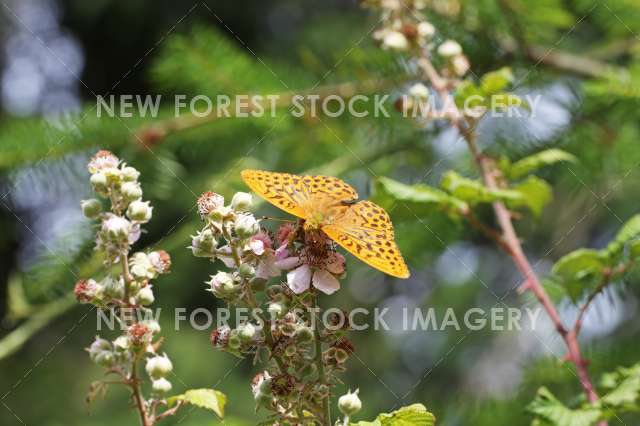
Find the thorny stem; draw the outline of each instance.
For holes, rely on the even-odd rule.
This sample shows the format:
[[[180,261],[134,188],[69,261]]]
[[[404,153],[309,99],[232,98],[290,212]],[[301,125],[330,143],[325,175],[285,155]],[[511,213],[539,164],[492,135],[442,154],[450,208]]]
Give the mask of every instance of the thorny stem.
[[[130,375],[127,380],[127,383],[132,391],[136,407],[139,413],[141,426],[153,426],[153,421],[149,418],[144,400],[141,393],[140,382],[137,375],[138,363],[138,356],[134,355],[132,362]],[[124,284],[124,294],[125,304],[129,305],[129,296],[132,277],[129,270],[128,259],[128,252],[124,249],[120,256],[120,261],[122,265]],[[132,308],[124,308],[128,310]]]
[[[523,250],[521,243],[513,226],[511,213],[502,202],[494,202],[493,206],[494,212],[502,233],[501,246],[512,259],[526,281],[526,289],[531,290],[541,304],[563,340],[568,351],[568,360],[574,364],[583,390],[589,402],[594,403],[599,399],[587,371],[587,362],[582,356],[575,329],[569,330],[565,327],[556,308],[539,280]],[[425,75],[430,81],[445,105],[449,108],[449,117],[452,123],[459,131],[467,143],[469,149],[481,173],[486,186],[490,189],[499,189],[499,184],[497,179],[499,175],[494,163],[488,158],[482,155],[477,147],[474,130],[470,129],[461,112],[456,107],[449,89],[447,81],[441,77],[425,54],[418,62]],[[607,422],[600,422],[599,426],[605,426]]]

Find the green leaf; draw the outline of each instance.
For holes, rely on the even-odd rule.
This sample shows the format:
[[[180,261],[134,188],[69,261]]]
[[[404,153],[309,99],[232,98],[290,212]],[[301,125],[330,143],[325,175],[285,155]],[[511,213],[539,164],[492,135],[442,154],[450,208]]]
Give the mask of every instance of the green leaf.
[[[527,411],[533,414],[543,421],[543,425],[564,426],[591,426],[601,418],[602,412],[595,407],[589,406],[577,409],[571,409],[567,407],[560,401],[546,388],[543,387],[538,390],[536,398],[527,407]]]
[[[414,404],[401,408],[391,413],[382,413],[374,420],[370,422],[362,421],[355,423],[351,423],[351,425],[362,426],[434,426],[436,421],[435,417],[432,413],[428,412],[425,406],[421,404]]]
[[[225,394],[217,390],[204,388],[205,389],[194,389],[186,391],[184,394],[174,396],[167,399],[167,403],[169,407],[175,405],[179,400],[193,405],[213,411],[219,418],[224,418],[224,410],[227,398]]]
[[[522,195],[524,204],[530,209],[535,216],[539,216],[544,208],[551,200],[553,196],[551,187],[547,182],[535,176],[529,176],[526,180],[514,186],[513,190],[520,192]]]
[[[548,149],[524,158],[512,164],[507,174],[509,179],[518,179],[543,167],[555,164],[561,162],[576,162],[577,160],[575,156],[559,149]]]
[[[623,407],[627,409],[639,410],[638,404],[640,397],[640,363],[628,368],[619,367],[615,372],[604,374],[601,380],[601,386],[608,391],[601,397],[601,400],[607,409],[611,406],[618,407]]]
[[[487,73],[482,78],[480,84],[480,89],[486,97],[498,93],[502,91],[513,82],[514,76],[509,67],[503,67],[501,69]]]
[[[466,178],[453,171],[450,171],[444,174],[441,184],[441,186],[455,197],[471,204],[480,203],[489,203],[499,201],[522,203],[524,200],[523,196],[519,191],[504,189],[490,189],[486,187],[479,181]]]
[[[640,236],[640,214],[634,216],[630,219],[621,227],[613,241],[611,241],[605,250],[608,256],[612,257],[620,254],[624,248],[626,244]],[[634,255],[635,250],[632,250],[631,256]]]
[[[552,269],[552,273],[567,289],[569,294],[574,301],[578,299],[584,290],[595,287],[602,279],[605,266],[604,257],[601,252],[591,249],[579,249],[564,256],[558,260]]]
[[[485,106],[486,101],[485,97],[479,87],[471,80],[465,80],[457,87],[454,99],[456,105],[460,108],[467,107],[465,108],[471,109],[477,107]]]
[[[407,203],[419,205],[423,207],[428,207],[453,210],[458,211],[467,209],[466,203],[451,196],[442,190],[423,184],[407,185],[389,178],[381,177],[376,181],[376,198],[382,198],[385,196],[391,198],[395,201],[402,201]]]

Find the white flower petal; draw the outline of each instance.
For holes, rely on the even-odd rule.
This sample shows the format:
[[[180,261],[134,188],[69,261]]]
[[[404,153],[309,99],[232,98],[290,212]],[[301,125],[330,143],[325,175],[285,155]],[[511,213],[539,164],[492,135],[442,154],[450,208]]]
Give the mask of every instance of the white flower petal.
[[[265,247],[263,241],[255,239],[250,241],[249,245],[250,249],[254,254],[259,256],[263,254],[265,251]]]
[[[314,287],[326,294],[332,294],[340,288],[340,284],[338,280],[331,273],[326,270],[319,270],[314,272],[312,280],[312,283]]]
[[[308,265],[304,264],[299,267],[291,271],[287,275],[287,281],[288,285],[294,293],[299,294],[305,291],[310,287],[312,271]]]
[[[299,265],[300,261],[299,257],[289,257],[281,260],[277,260],[275,263],[276,266],[282,270],[289,270]]]

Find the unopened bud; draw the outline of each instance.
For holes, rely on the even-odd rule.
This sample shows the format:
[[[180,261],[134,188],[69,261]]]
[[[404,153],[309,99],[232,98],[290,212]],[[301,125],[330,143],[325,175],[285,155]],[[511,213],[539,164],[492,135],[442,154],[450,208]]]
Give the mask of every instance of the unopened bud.
[[[135,168],[131,167],[127,166],[129,167],[123,167],[122,170],[122,177],[124,181],[129,182],[137,181],[139,177],[140,173]]]
[[[151,288],[152,287],[148,285],[144,287],[137,293],[136,300],[140,305],[146,306],[152,304],[155,300],[153,292]]]
[[[146,222],[150,220],[152,216],[152,211],[153,209],[150,205],[148,201],[144,202],[139,200],[135,200],[129,205],[127,209],[127,216],[132,220],[139,222]]]
[[[256,332],[256,328],[250,323],[246,323],[237,328],[238,332],[238,333],[242,341],[247,342],[251,342]]]
[[[81,208],[84,216],[90,219],[94,219],[98,217],[102,210],[102,206],[99,200],[95,199],[90,199],[81,201]]]
[[[124,182],[121,187],[121,191],[124,198],[130,201],[135,200],[141,198],[143,194],[142,190],[140,186],[137,182]]]
[[[383,47],[395,50],[402,51],[407,50],[409,46],[409,43],[406,37],[403,33],[396,31],[389,31],[384,35],[383,42]]]
[[[252,205],[252,198],[251,194],[244,192],[237,192],[233,197],[231,202],[231,206],[233,210],[240,211],[247,211]]]
[[[170,382],[164,378],[159,378],[161,379],[155,380],[152,383],[152,390],[155,392],[160,393],[164,393],[169,392],[172,388],[172,386]]]
[[[462,48],[459,43],[453,40],[447,40],[438,47],[437,51],[439,55],[445,58],[450,58],[462,54]]]
[[[250,237],[258,233],[260,229],[258,222],[253,215],[247,214],[238,217],[235,224],[235,229],[237,236],[244,239]]]
[[[358,389],[354,392],[349,392],[339,398],[338,403],[339,410],[346,416],[351,416],[355,414],[361,410],[362,404],[358,396]]]
[[[97,172],[90,177],[90,182],[93,187],[95,191],[100,192],[104,191],[106,189],[107,185],[107,177],[104,173],[100,172]]]
[[[160,356],[155,356],[147,360],[145,367],[147,374],[152,378],[157,380],[168,375],[173,369],[172,363],[165,353],[164,355]]]
[[[427,39],[432,38],[435,34],[435,28],[431,23],[427,22],[420,22],[417,26],[417,31],[419,36]]]

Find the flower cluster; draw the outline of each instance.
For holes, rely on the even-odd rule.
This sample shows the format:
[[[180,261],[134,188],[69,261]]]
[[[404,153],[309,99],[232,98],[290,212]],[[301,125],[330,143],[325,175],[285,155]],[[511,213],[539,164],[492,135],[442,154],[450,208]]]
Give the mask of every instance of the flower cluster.
[[[223,196],[207,191],[198,199],[198,211],[205,225],[192,238],[191,249],[194,256],[208,258],[223,265],[226,269],[216,272],[206,283],[208,291],[231,306],[253,309],[252,319],[240,322],[233,327],[229,324],[220,324],[211,334],[211,342],[214,347],[239,357],[250,356],[266,360],[265,369],[255,377],[251,387],[257,405],[272,412],[275,420],[297,424],[308,421],[301,418],[303,412],[311,413],[322,425],[329,417],[326,410],[333,386],[338,383],[336,375],[345,370],[345,363],[355,350],[345,336],[349,324],[321,324],[317,299],[319,292],[331,294],[340,288],[339,280],[345,273],[345,258],[337,252],[333,243],[320,232],[306,231],[298,223],[286,222],[273,231],[264,228],[261,221],[249,212],[252,202],[251,195],[242,192],[236,193],[227,206]]]
[[[103,203],[98,199],[83,200],[81,204],[82,210],[86,218],[99,220],[96,238],[96,250],[104,254],[105,276],[100,279],[82,279],[76,283],[74,293],[79,303],[95,305],[99,309],[108,310],[123,333],[111,341],[98,336],[87,349],[90,359],[107,370],[107,374],[114,374],[131,389],[138,410],[146,426],[172,412],[156,414],[157,406],[167,404],[162,396],[173,387],[167,378],[173,367],[167,355],[157,353],[163,339],[159,338],[160,326],[153,317],[149,307],[155,299],[151,281],[161,275],[169,272],[171,261],[169,254],[162,250],[130,253],[131,245],[139,239],[142,225],[152,218],[152,208],[148,201],[142,201],[142,190],[138,180],[140,174],[136,169],[123,163],[112,152],[100,151],[89,161],[90,182],[95,193],[101,198],[108,200],[110,205],[108,211],[103,211]],[[140,380],[137,376],[137,365],[144,361],[151,384],[152,397],[147,400],[142,397]]]
[[[373,34],[374,40],[380,44],[381,48],[407,53],[416,60],[426,56],[430,57],[436,54],[438,63],[442,65],[440,73],[453,88],[457,84],[458,80],[465,76],[470,68],[470,63],[460,44],[454,40],[436,41],[436,28],[425,18],[423,9],[427,7],[427,2],[419,0],[363,0],[363,6],[379,11],[381,15],[381,25]],[[408,87],[405,94],[396,102],[396,108],[405,113],[418,107],[424,108],[430,95],[429,89],[422,83],[418,82]]]

